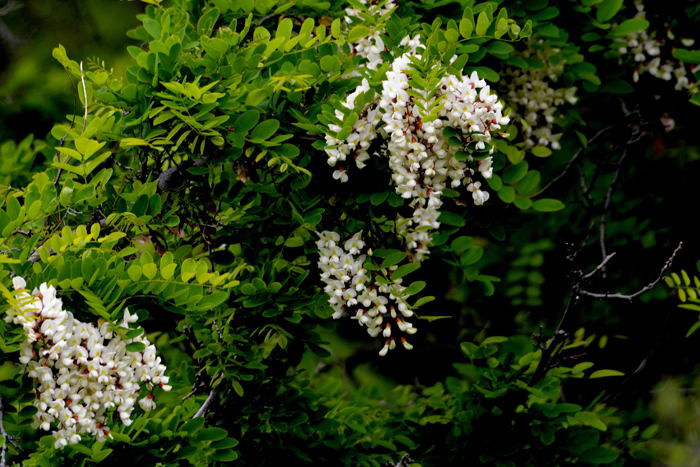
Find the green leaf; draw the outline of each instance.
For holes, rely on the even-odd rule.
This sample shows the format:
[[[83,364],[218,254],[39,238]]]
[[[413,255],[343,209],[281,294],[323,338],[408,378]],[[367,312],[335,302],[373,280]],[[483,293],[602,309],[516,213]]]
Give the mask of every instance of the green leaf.
[[[372,205],[377,206],[382,204],[386,201],[389,196],[390,192],[385,191],[381,192],[375,193],[371,196],[370,201]]]
[[[601,90],[604,92],[608,92],[616,94],[629,94],[634,92],[634,88],[631,84],[626,81],[617,79],[619,80],[614,80],[605,84]]]
[[[464,18],[460,21],[459,28],[460,34],[466,39],[471,38],[474,28],[474,24],[472,20],[468,18]]]
[[[468,236],[460,236],[452,241],[450,248],[453,251],[462,251],[470,247],[473,243],[473,238]]]
[[[347,38],[348,42],[354,43],[365,37],[369,36],[371,32],[369,28],[365,26],[360,25],[354,27],[348,34]]]
[[[153,279],[156,275],[158,270],[157,266],[153,263],[149,263],[142,266],[142,271],[144,276],[146,276],[149,280]]]
[[[270,119],[264,121],[257,125],[250,135],[252,140],[267,140],[278,130],[280,126],[280,122],[275,119]]]
[[[337,57],[332,55],[327,55],[322,57],[320,61],[320,65],[322,70],[326,72],[332,72],[340,69],[340,63]]]
[[[508,340],[508,338],[504,336],[493,336],[488,338],[487,338],[483,341],[481,345],[485,345],[495,343],[500,343],[504,342]]]
[[[700,64],[700,51],[690,51],[686,49],[677,48],[672,50],[672,55],[676,58],[683,62],[693,64]]]
[[[488,43],[487,48],[488,51],[493,54],[507,55],[514,51],[514,47],[510,44],[506,42],[496,41]]]
[[[419,307],[424,304],[435,300],[435,297],[431,296],[425,296],[427,297],[423,297],[416,301],[416,303],[412,306],[415,308]]]
[[[340,31],[341,27],[340,20],[341,19],[337,18],[332,22],[331,27],[331,32],[332,36],[336,39],[338,39],[340,35]]]
[[[608,21],[614,17],[623,5],[623,0],[604,0],[597,6],[596,17],[599,22],[603,23]]]
[[[244,295],[252,295],[256,293],[257,293],[257,289],[253,284],[249,283],[245,283],[241,285],[240,290]]]
[[[140,266],[135,264],[134,264],[126,271],[133,282],[138,282],[142,275],[142,271]]]
[[[276,38],[283,37],[288,41],[290,39],[293,26],[293,21],[289,18],[285,18],[279,22],[275,36]]]
[[[396,252],[389,255],[383,260],[381,264],[381,268],[386,268],[397,264],[406,258],[407,254],[403,252]]]
[[[201,301],[198,303],[198,307],[210,309],[215,307],[225,302],[228,298],[228,294],[224,292],[216,292],[210,295],[205,295]]]
[[[187,258],[189,259],[185,260],[182,266],[181,277],[184,282],[188,282],[195,274],[196,268],[196,262],[191,258]]]
[[[471,247],[464,251],[460,257],[460,264],[463,266],[469,266],[474,264],[480,260],[484,253],[483,249],[480,247]]]
[[[237,133],[242,133],[244,134],[254,128],[257,124],[260,118],[260,113],[255,110],[249,110],[241,115],[237,118],[234,124],[234,128]]]
[[[514,201],[515,197],[515,191],[513,187],[509,186],[504,186],[498,191],[498,195],[500,199],[506,203],[511,203]]]
[[[108,448],[99,451],[92,454],[91,459],[97,463],[99,463],[108,457],[113,451],[113,450]]]
[[[565,207],[564,203],[558,200],[554,199],[539,199],[541,200],[534,201],[532,206],[536,211],[545,212],[552,212],[561,210]]]
[[[621,37],[626,35],[635,33],[649,28],[650,24],[646,19],[640,18],[634,18],[625,21],[620,24],[615,30],[611,32],[611,35],[617,37]]]
[[[143,25],[147,32],[156,40],[160,40],[162,35],[162,29],[160,23],[150,18],[143,19]]]
[[[141,342],[132,342],[134,343],[127,344],[125,348],[126,348],[127,351],[132,352],[141,352],[145,350],[146,348],[145,344]]]
[[[261,89],[256,89],[248,93],[245,103],[249,106],[256,106],[265,100],[268,96],[266,87]]]
[[[652,438],[659,428],[659,424],[653,424],[648,427],[640,433],[640,438],[644,439],[648,439]]]
[[[526,175],[529,165],[526,161],[522,161],[518,163],[510,165],[504,170],[502,178],[504,183],[511,184],[517,183],[519,181]]]
[[[463,227],[466,223],[465,219],[459,215],[455,213],[448,211],[441,211],[438,218],[439,222],[449,226],[459,227]]]
[[[420,268],[420,264],[416,263],[410,263],[403,265],[399,266],[396,270],[392,272],[391,279],[394,280],[401,278]]]
[[[413,283],[408,286],[408,288],[403,291],[403,294],[412,295],[413,295],[420,292],[426,286],[426,282],[422,281],[418,281]]]
[[[589,377],[590,379],[597,378],[615,376],[624,376],[624,373],[614,370],[605,369],[603,370],[599,370],[592,373]]]
[[[699,327],[700,329],[700,321],[697,321],[689,330],[686,335],[686,337],[688,337],[694,333]]]
[[[476,34],[479,36],[484,36],[492,21],[486,11],[483,11],[479,14],[476,26]]]
[[[591,463],[596,464],[605,464],[614,462],[619,456],[619,452],[609,448],[602,446],[596,446],[585,451],[581,457],[582,461]]]
[[[552,153],[552,151],[548,148],[541,146],[536,146],[531,149],[531,153],[537,157],[549,157]]]
[[[294,248],[303,246],[304,242],[303,238],[294,236],[287,239],[284,244],[287,247]]]
[[[536,170],[529,171],[519,182],[517,189],[518,193],[522,195],[526,195],[532,191],[537,187],[540,182],[541,178],[540,172]]]
[[[594,364],[591,362],[583,362],[576,365],[572,368],[572,374],[575,375],[581,373],[587,369],[592,367]]]
[[[210,427],[202,430],[195,438],[199,441],[217,441],[223,439],[227,437],[228,433],[225,429],[217,427]]]

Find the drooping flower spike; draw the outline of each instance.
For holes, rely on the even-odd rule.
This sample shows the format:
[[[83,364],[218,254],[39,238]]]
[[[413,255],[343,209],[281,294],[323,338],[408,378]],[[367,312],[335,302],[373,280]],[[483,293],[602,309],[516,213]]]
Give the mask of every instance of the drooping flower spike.
[[[23,326],[27,339],[21,344],[20,359],[24,371],[34,380],[35,406],[38,410],[34,417],[33,427],[48,431],[58,424],[51,434],[56,438],[55,447],[61,449],[70,444],[79,443],[83,434],[94,435],[100,443],[109,436],[108,411],[116,411],[121,421],[127,426],[132,423],[131,417],[136,400],[145,411],[152,410],[156,406],[152,392],[140,398],[142,388],[152,390],[156,385],[169,392],[169,377],[165,376],[166,367],[156,355],[156,348],[143,335],[130,339],[123,339],[105,322],[98,326],[75,319],[72,313],[63,309],[55,288],[44,283],[29,293],[24,278],[14,277],[13,282],[14,289],[20,291],[15,297],[19,306],[8,310],[5,321]],[[123,318],[118,326],[127,329],[139,318],[125,309]],[[127,351],[126,346],[135,342],[141,342],[146,348],[140,352]]]

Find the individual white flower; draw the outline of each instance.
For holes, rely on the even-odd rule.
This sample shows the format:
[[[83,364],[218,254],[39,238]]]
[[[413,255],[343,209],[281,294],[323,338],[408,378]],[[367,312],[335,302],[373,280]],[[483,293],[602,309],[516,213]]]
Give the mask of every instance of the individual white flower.
[[[26,281],[21,277],[17,276],[12,279],[14,289],[16,290],[25,289],[26,287]]]

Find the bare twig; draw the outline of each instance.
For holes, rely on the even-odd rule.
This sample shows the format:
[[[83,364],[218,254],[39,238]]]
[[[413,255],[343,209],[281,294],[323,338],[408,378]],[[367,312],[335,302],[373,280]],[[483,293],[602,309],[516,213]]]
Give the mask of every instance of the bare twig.
[[[83,71],[83,64],[82,60],[80,64],[81,76],[81,80],[83,85],[84,99],[84,105],[85,109],[83,126],[82,133],[84,133],[86,128],[86,124],[88,115],[88,101],[86,88]]]
[[[215,319],[212,319],[213,323],[214,324],[219,335],[221,340],[223,341],[224,339],[224,337]],[[211,291],[210,292],[211,294]]]
[[[543,188],[536,194],[533,197],[539,196],[558,180],[565,176],[568,171],[572,165],[583,151],[586,148],[580,148],[569,162],[563,172],[558,176],[552,180]],[[613,127],[613,125],[611,125],[597,132],[588,142],[589,143],[593,142],[601,135]]]
[[[218,385],[210,390],[209,395],[204,403],[197,412],[192,418],[204,417],[209,411],[210,407],[214,400],[218,392],[219,385]]]
[[[592,271],[588,274],[585,275],[581,277],[582,281],[588,280],[589,279],[594,276],[597,272],[604,268],[604,267],[607,263],[616,253],[614,252],[609,255],[605,257],[603,261]]]
[[[182,398],[183,401],[187,400],[189,398],[195,394],[195,393],[206,386],[202,385],[195,385],[195,386],[191,392],[187,395]]]
[[[7,4],[4,7],[0,8],[0,17],[5,16],[11,12],[19,9],[23,8],[24,5],[20,2],[13,0],[9,0]]]
[[[603,294],[590,292],[583,290],[579,291],[580,295],[603,299],[604,298],[613,298],[631,300],[654,288],[663,278],[666,271],[670,268],[675,257],[682,247],[682,242],[680,242],[677,248],[673,252],[662,268],[657,278],[637,292],[628,295],[617,293],[612,294],[607,292]]]
[[[547,345],[542,351],[542,355],[537,367],[529,383],[531,387],[544,376],[549,369],[549,364],[552,354],[561,340],[565,339],[569,335],[561,329],[565,320],[569,310],[578,298],[578,293],[579,283],[577,282],[574,287],[570,296],[568,302],[558,326],[557,329]]]
[[[14,35],[7,26],[1,19],[0,21],[0,37],[5,41],[11,46],[13,47],[25,42],[25,40]],[[0,8],[0,17],[5,16],[11,12],[18,9],[22,8],[23,4],[14,0],[9,0],[7,4],[4,7]]]
[[[392,466],[393,467],[408,467],[408,464],[416,462],[410,457],[411,456],[407,453],[402,456],[402,458],[395,464],[390,463],[392,462],[387,462],[387,464]]]
[[[605,261],[607,257],[606,247],[605,242],[605,229],[608,210],[611,202],[613,192],[620,175],[622,164],[627,155],[627,149],[626,147],[617,164],[617,168],[613,179],[606,195],[606,199],[600,221],[600,243],[602,256]],[[603,264],[603,273],[605,276],[604,266]]]

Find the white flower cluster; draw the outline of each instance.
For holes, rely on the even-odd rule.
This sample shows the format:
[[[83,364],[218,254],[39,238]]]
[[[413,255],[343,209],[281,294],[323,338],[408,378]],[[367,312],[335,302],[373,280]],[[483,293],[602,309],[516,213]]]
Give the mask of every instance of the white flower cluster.
[[[156,347],[143,336],[125,340],[111,330],[107,321],[98,327],[76,320],[71,312],[62,309],[62,301],[57,297],[55,288],[44,283],[30,294],[25,289],[27,284],[23,278],[15,277],[13,283],[15,290],[21,290],[15,297],[19,306],[8,311],[6,321],[22,325],[28,338],[21,344],[20,359],[25,371],[34,381],[36,397],[34,405],[38,410],[33,427],[49,431],[53,422],[58,422],[58,428],[51,433],[56,438],[55,447],[59,449],[79,442],[82,434],[94,435],[100,443],[109,436],[108,415],[117,411],[122,423],[128,426],[133,422],[130,418],[143,382],[150,391],[156,384],[166,391],[170,390],[169,377],[163,375],[167,369],[156,355]],[[146,412],[156,407],[153,394],[149,393],[137,401]],[[126,329],[138,318],[125,309],[121,327]],[[134,342],[144,343],[146,349],[141,352],[126,351],[126,345]]]
[[[481,183],[473,179],[477,172],[484,178],[490,178],[493,172],[491,156],[479,161],[473,159],[467,145],[475,142],[475,150],[485,150],[493,132],[509,123],[509,118],[502,115],[502,105],[486,83],[476,72],[460,78],[452,75],[443,76],[438,92],[413,87],[409,84],[411,72],[411,57],[420,60],[420,37],[404,38],[400,45],[409,45],[409,51],[393,61],[391,71],[387,72],[381,95],[371,90],[367,79],[341,104],[348,109],[355,109],[355,101],[359,95],[368,91],[374,94],[371,105],[357,109],[359,116],[348,138],[340,140],[329,134],[325,138],[329,147],[326,151],[329,165],[341,164],[332,176],[342,182],[348,181],[347,167],[343,164],[351,154],[359,170],[370,157],[369,147],[378,136],[382,139],[381,147],[373,153],[388,157],[396,192],[409,201],[414,210],[413,218],[407,220],[399,218],[397,222],[410,248],[415,251],[414,259],[419,261],[427,254],[430,243],[429,230],[439,228],[438,216],[443,190],[447,187],[455,188],[465,184],[477,206],[489,199],[489,193],[481,190]],[[453,128],[461,139],[463,145],[453,146],[443,134],[443,128]],[[436,103],[440,108],[437,119],[428,122],[422,120]],[[329,129],[336,133],[341,131],[340,125],[330,124]],[[336,117],[342,121],[345,114],[336,109]],[[463,155],[462,160],[457,159],[458,151]]]
[[[380,36],[381,30],[373,30],[368,36],[351,45],[354,54],[364,57],[369,61],[365,66],[371,70],[376,70],[383,60],[379,53],[385,50],[385,46]],[[372,0],[369,5],[367,0],[358,0],[359,4],[368,5],[369,15],[379,18],[389,12],[397,6],[397,2],[390,0],[380,7],[378,1]],[[360,18],[361,9],[347,8],[345,20],[349,27],[353,25],[351,17]],[[347,77],[359,76],[359,73],[354,72],[347,75]]]
[[[545,67],[540,69],[508,67],[506,71],[508,78],[504,81],[508,104],[522,117],[525,142],[526,148],[536,146],[549,146],[555,150],[560,149],[559,139],[563,136],[561,132],[556,133],[554,127],[554,120],[558,113],[558,109],[567,102],[571,104],[576,103],[576,87],[556,87],[557,80],[564,70],[564,60],[554,66],[549,58],[558,53],[560,49],[540,46],[533,47],[533,42],[529,41],[528,48],[520,56],[535,58],[545,63]]]
[[[369,335],[376,338],[381,332],[386,341],[378,355],[383,356],[396,347],[396,337],[400,335],[399,340],[407,350],[412,350],[412,346],[401,333],[414,334],[417,328],[405,320],[413,315],[406,302],[408,295],[402,294],[406,287],[402,286],[402,278],[395,280],[390,284],[382,284],[373,279],[379,271],[368,271],[362,267],[369,251],[365,251],[360,231],[354,235],[343,244],[337,232],[324,231],[318,234],[319,238],[317,244],[320,254],[318,265],[322,272],[321,279],[326,285],[324,289],[329,296],[329,302],[334,310],[333,318],[337,319],[344,314],[351,314],[361,326],[366,326]],[[391,267],[387,274],[391,276]]]
[[[675,90],[691,89],[693,76],[688,76],[686,65],[672,57],[662,57],[662,48],[666,45],[664,39],[657,38],[655,33],[649,34],[647,30],[643,30],[616,40],[624,45],[618,49],[623,60],[632,56],[636,64],[632,81],[637,82],[641,73],[648,73],[655,77],[669,82],[675,77],[676,81]],[[644,18],[646,13],[642,1],[635,1],[637,12],[634,18]],[[694,45],[694,39],[680,38],[680,42],[685,48]],[[670,29],[667,27],[667,38],[670,42],[677,39]],[[689,69],[693,74],[700,68],[700,64]]]

